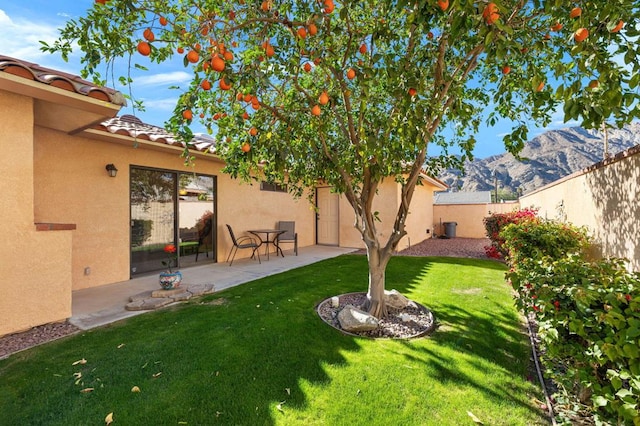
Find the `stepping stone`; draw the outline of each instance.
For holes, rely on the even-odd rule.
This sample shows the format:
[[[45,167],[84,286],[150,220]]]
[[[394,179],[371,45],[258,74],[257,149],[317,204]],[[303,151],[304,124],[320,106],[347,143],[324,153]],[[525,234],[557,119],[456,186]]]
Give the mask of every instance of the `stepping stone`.
[[[130,302],[134,302],[146,299],[152,297],[152,291],[150,290],[132,296],[129,298]]]
[[[191,293],[193,296],[197,296],[214,293],[215,292],[215,288],[214,284],[210,283],[206,283],[204,284],[196,284],[190,285],[187,287],[187,291]]]
[[[125,309],[130,311],[147,310],[151,310],[156,309],[169,304],[175,301],[171,298],[163,298],[153,297],[128,303],[125,307]]]
[[[186,291],[188,291],[183,288],[173,288],[175,289],[166,290],[162,289],[158,290],[154,290],[151,295],[151,297],[156,298],[170,298],[174,296],[175,295],[180,294]]]
[[[193,296],[192,293],[191,293],[187,291],[182,291],[184,292],[173,296],[172,295],[172,299],[175,301],[183,301],[188,300]]]

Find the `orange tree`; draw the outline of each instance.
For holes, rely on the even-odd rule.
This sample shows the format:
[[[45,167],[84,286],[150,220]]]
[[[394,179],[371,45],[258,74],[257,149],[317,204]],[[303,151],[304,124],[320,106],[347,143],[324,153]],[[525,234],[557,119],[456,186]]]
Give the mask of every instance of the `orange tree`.
[[[410,203],[421,176],[469,157],[476,141],[473,134],[484,121],[491,125],[504,118],[514,122],[512,132],[503,139],[507,150],[516,154],[527,138],[527,123],[547,125],[558,108],[564,107],[565,120],[579,119],[586,128],[598,128],[606,119],[622,124],[638,116],[638,0],[595,1],[455,0],[355,0],[263,0],[101,0],[82,18],[68,22],[58,41],[43,48],[67,56],[76,44],[83,52],[84,76],[92,75],[100,83],[99,67],[122,58],[146,56],[160,64],[179,54],[193,73],[192,83],[182,94],[167,127],[188,141],[191,136],[190,124],[199,116],[217,139],[216,154],[224,158],[228,174],[248,179],[258,175],[287,184],[297,194],[323,180],[346,198],[355,212],[355,225],[366,245],[369,263],[368,311],[379,317],[387,314],[383,298],[386,265],[404,234]],[[380,223],[372,204],[383,178],[401,185],[401,201],[393,223]],[[428,157],[428,145],[438,144],[444,154]],[[446,148],[456,146],[462,157],[449,156]],[[381,228],[386,227],[386,242],[379,239]]]

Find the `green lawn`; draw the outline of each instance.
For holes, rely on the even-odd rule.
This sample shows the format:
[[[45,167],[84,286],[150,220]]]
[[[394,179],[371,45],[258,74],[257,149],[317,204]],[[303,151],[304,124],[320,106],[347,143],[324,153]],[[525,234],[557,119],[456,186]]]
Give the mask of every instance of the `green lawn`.
[[[433,310],[441,325],[431,337],[405,341],[356,338],[344,335],[322,322],[313,307],[325,298],[342,293],[367,290],[366,257],[347,255],[253,282],[174,307],[147,314],[22,352],[0,362],[0,425],[101,425],[108,413],[113,412],[114,425],[207,425],[211,424],[256,425],[474,425],[468,410],[487,425],[519,425],[548,424],[534,400],[542,398],[537,385],[526,381],[530,352],[526,335],[503,278],[504,265],[491,261],[465,259],[395,257],[387,269],[387,289],[396,289]],[[86,364],[71,365],[84,357]],[[141,388],[139,393],[130,392],[133,386]]]

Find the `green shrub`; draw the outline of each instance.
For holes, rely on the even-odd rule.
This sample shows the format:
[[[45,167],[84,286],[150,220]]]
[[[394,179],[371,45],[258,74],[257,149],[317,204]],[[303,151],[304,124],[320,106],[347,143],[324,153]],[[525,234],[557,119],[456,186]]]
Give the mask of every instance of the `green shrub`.
[[[529,220],[508,224],[501,229],[499,236],[502,242],[502,248],[510,264],[516,265],[527,259],[540,259],[546,255],[555,259],[574,254],[585,255],[590,243],[586,228],[558,222],[538,219],[534,221]]]
[[[488,257],[497,258],[501,258],[505,257],[507,253],[503,246],[504,240],[500,235],[501,230],[509,224],[533,221],[534,222],[538,220],[537,215],[537,209],[528,208],[507,213],[494,213],[489,216],[484,218],[483,221],[487,237],[491,240],[491,246],[485,246],[485,250]]]
[[[516,305],[528,314],[535,316],[542,345],[543,361],[548,375],[558,386],[557,398],[559,411],[569,418],[577,412],[586,413],[600,423],[640,425],[640,275],[627,272],[621,259],[608,259],[591,262],[584,257],[588,239],[584,229],[549,221],[538,221],[507,226],[500,234],[504,239],[511,268],[506,276],[516,292]]]

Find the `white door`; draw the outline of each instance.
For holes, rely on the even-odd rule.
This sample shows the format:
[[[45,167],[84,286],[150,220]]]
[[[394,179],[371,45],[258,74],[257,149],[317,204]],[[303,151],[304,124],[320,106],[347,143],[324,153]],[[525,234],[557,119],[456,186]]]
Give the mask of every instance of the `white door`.
[[[317,224],[317,244],[322,245],[328,245],[339,246],[339,198],[338,194],[332,193],[328,187],[317,188],[317,203],[318,207]]]

